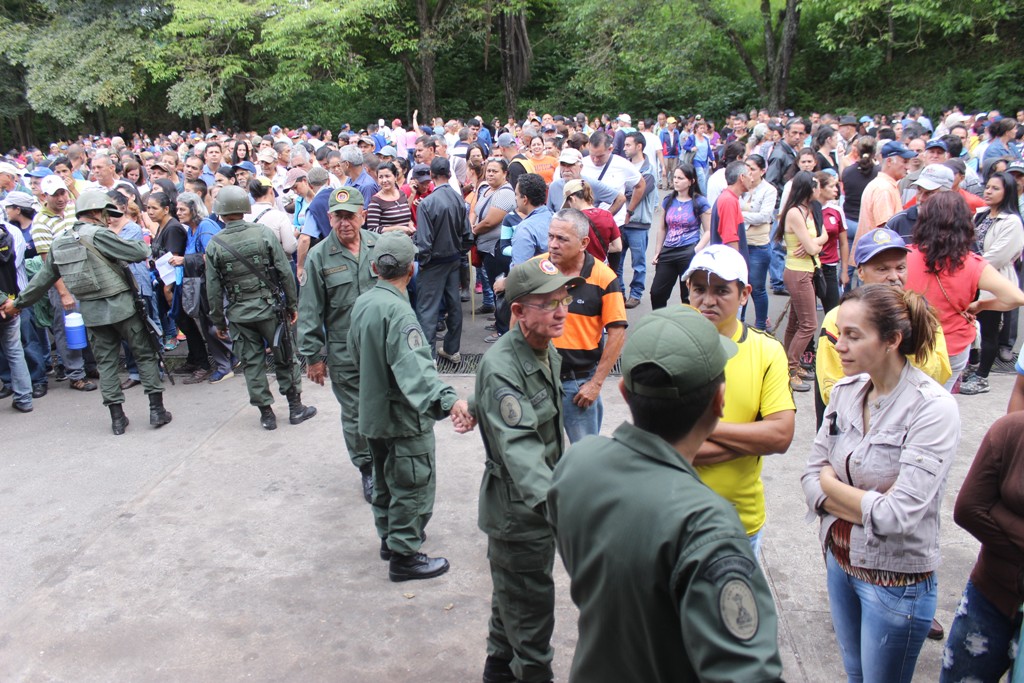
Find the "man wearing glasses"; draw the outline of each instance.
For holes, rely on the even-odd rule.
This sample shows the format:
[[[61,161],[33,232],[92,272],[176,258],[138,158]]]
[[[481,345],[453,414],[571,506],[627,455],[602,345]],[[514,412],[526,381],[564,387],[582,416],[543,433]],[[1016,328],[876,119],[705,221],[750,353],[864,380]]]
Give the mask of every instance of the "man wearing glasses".
[[[550,342],[564,333],[572,296],[584,282],[583,277],[565,275],[543,254],[513,267],[505,281],[505,292],[515,322],[485,355],[477,371],[474,397],[470,399],[470,411],[478,422],[486,454],[485,468],[480,493],[478,525],[488,536],[488,552],[493,586],[492,606],[483,679],[485,683],[549,681],[553,679],[551,638],[554,624],[554,538],[545,516],[547,495],[554,467],[563,453],[562,422],[559,380],[562,359]]]

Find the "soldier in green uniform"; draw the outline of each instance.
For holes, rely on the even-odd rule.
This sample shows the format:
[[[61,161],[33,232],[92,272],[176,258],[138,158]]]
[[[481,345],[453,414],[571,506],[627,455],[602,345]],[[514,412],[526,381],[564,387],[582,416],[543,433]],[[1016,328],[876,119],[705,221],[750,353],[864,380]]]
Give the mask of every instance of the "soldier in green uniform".
[[[726,361],[738,352],[736,344],[693,308],[677,307],[658,310],[641,320],[623,348],[621,389],[634,421],[621,424],[611,438],[591,436],[570,447],[557,467],[548,497],[548,513],[571,584],[571,596],[579,608],[578,641],[569,680],[597,683],[633,680],[654,683],[693,681],[721,683],[779,681],[782,672],[777,642],[777,616],[765,577],[759,569],[745,531],[733,507],[704,484],[692,464],[700,447],[723,415]]]
[[[549,681],[553,679],[551,638],[554,626],[554,585],[552,576],[555,548],[553,535],[545,517],[546,498],[555,465],[563,453],[563,434],[560,357],[551,340],[562,335],[571,299],[567,290],[584,282],[584,278],[565,276],[546,257],[536,257],[513,268],[506,279],[505,294],[517,323],[486,353],[478,369],[471,411],[478,421],[486,453],[485,469],[479,496],[479,526],[488,536],[488,555],[492,580],[492,609],[483,678],[484,683]]]
[[[251,405],[259,407],[261,425],[268,430],[276,429],[276,417],[272,408],[273,398],[266,375],[265,345],[272,345],[275,371],[281,394],[288,398],[290,424],[299,424],[316,415],[316,407],[302,405],[300,371],[294,349],[274,342],[279,323],[275,308],[279,303],[275,298],[274,287],[284,291],[288,323],[294,325],[297,317],[296,284],[280,241],[265,226],[241,220],[250,209],[247,193],[241,187],[230,186],[222,189],[215,200],[214,210],[227,224],[212,240],[206,250],[207,290],[211,320],[224,321],[224,298],[228,303],[226,315],[235,347],[242,362]],[[228,339],[228,331],[220,327],[216,334],[223,339]]]
[[[14,300],[6,302],[2,310],[7,314],[15,313],[42,298],[58,279],[63,278],[64,285],[77,298],[98,366],[103,403],[110,409],[113,434],[122,435],[130,422],[123,410],[124,394],[120,386],[118,371],[121,342],[127,342],[136,359],[144,389],[150,400],[150,424],[158,428],[170,422],[173,416],[163,406],[163,385],[161,380],[158,357],[150,341],[144,321],[136,311],[134,300],[136,284],[121,262],[136,262],[150,257],[150,247],[141,241],[122,239],[107,228],[107,217],[122,215],[104,192],[87,190],[76,201],[77,222],[54,239],[47,259],[40,270]]]
[[[363,493],[367,502],[372,502],[373,487],[372,462],[366,440],[358,430],[358,369],[347,345],[352,308],[358,296],[376,285],[377,276],[370,263],[378,234],[361,229],[365,219],[363,196],[353,187],[343,187],[332,191],[329,206],[329,218],[333,232],[309,251],[305,263],[306,281],[300,291],[298,327],[298,353],[307,359],[307,375],[310,380],[322,386],[329,371],[332,390],[341,407],[342,428],[350,460],[361,472]],[[327,363],[320,359],[320,352],[326,345]]]
[[[457,398],[455,390],[441,381],[431,356],[431,347],[408,300],[407,285],[412,276],[416,247],[406,234],[391,231],[379,237],[374,248],[374,267],[379,278],[375,287],[358,298],[352,310],[348,345],[359,371],[358,429],[367,439],[374,466],[374,493],[372,503],[377,532],[381,540],[380,557],[389,561],[389,578],[393,581],[433,578],[449,570],[447,559],[429,557],[419,551],[424,538],[424,529],[432,514],[436,486],[434,422],[450,414],[460,433],[473,427],[466,401]]]

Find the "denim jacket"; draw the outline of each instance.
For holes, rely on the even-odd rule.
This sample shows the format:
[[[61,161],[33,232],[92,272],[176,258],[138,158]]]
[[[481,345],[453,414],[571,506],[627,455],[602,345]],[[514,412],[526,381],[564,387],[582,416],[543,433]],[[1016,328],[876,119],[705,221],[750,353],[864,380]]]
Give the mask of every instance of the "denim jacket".
[[[850,560],[857,567],[912,573],[934,571],[939,565],[940,507],[947,476],[960,439],[960,415],[954,398],[923,372],[907,362],[894,391],[869,405],[870,427],[864,434],[862,408],[871,384],[867,374],[846,378],[836,384],[802,478],[809,520],[821,516],[820,539],[824,549],[831,525],[838,519],[821,508],[826,497],[819,482],[820,469],[829,464],[843,483],[868,491],[861,502],[861,523],[852,527]]]

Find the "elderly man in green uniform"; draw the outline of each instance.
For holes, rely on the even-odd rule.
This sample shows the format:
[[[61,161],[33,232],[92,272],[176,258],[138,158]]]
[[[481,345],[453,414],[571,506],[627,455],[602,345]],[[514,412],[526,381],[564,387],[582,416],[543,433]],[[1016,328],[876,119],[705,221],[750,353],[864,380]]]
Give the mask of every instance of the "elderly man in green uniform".
[[[552,681],[553,677],[551,640],[554,624],[554,585],[552,575],[555,549],[554,538],[545,517],[546,498],[554,468],[563,451],[562,397],[560,376],[561,356],[550,341],[562,335],[572,298],[568,290],[585,282],[583,277],[563,275],[551,261],[540,255],[513,268],[506,279],[505,292],[516,324],[485,355],[479,367],[470,410],[479,422],[486,455],[485,469],[480,489],[478,526],[488,535],[488,552],[492,581],[492,608],[483,678],[484,683]]]
[[[329,204],[330,235],[310,250],[305,261],[306,284],[300,290],[298,331],[298,353],[307,359],[307,377],[322,387],[329,372],[332,390],[341,407],[342,430],[350,459],[361,473],[363,494],[367,502],[372,502],[373,487],[372,461],[365,438],[358,430],[358,369],[347,346],[352,308],[358,296],[374,287],[378,278],[370,263],[378,234],[361,229],[365,219],[362,195],[353,187],[343,187],[332,191]],[[320,351],[326,346],[327,362],[320,359]]]
[[[150,247],[141,241],[121,239],[107,228],[107,217],[122,215],[105,193],[98,191],[83,192],[76,203],[77,222],[57,236],[50,247],[50,255],[40,270],[13,301],[9,300],[0,309],[6,314],[14,314],[40,300],[60,278],[69,291],[77,298],[98,365],[102,398],[111,415],[113,434],[122,435],[130,422],[123,410],[124,394],[121,388],[118,371],[121,342],[127,342],[136,359],[144,389],[150,400],[150,424],[159,428],[171,421],[172,415],[163,406],[163,388],[157,355],[151,343],[143,320],[136,310],[134,302],[136,283],[122,262],[138,262],[150,256]]]
[[[424,538],[424,529],[432,514],[436,486],[434,422],[450,414],[459,432],[468,431],[474,423],[465,400],[458,399],[455,390],[441,381],[431,355],[431,347],[410,304],[407,291],[417,250],[411,239],[402,232],[388,232],[379,238],[374,247],[373,265],[379,280],[374,288],[358,297],[352,310],[348,344],[359,373],[358,429],[367,439],[374,467],[374,492],[372,504],[377,532],[381,539],[380,558],[389,561],[389,578],[393,581],[434,578],[450,569],[446,558],[432,558],[419,551]]]
[[[251,210],[247,193],[242,188],[231,186],[222,189],[215,200],[214,210],[227,224],[210,242],[206,250],[207,290],[211,320],[224,321],[224,298],[228,303],[226,315],[235,347],[242,362],[251,405],[259,407],[261,425],[268,430],[276,429],[276,417],[272,408],[273,398],[266,375],[265,345],[272,345],[275,371],[280,391],[288,400],[290,424],[299,424],[316,415],[316,408],[301,404],[300,368],[293,349],[274,343],[279,324],[275,307],[280,305],[274,292],[283,290],[288,323],[294,325],[297,318],[297,299],[296,286],[287,257],[278,238],[263,225],[243,221],[243,215]],[[217,336],[226,340],[229,332],[218,326]]]
[[[571,584],[571,596],[579,608],[578,641],[569,680],[597,683],[630,680],[658,683],[693,681],[724,683],[782,680],[777,641],[777,618],[767,582],[758,567],[746,533],[731,505],[703,484],[692,464],[699,448],[724,414],[726,362],[737,353],[737,345],[694,309],[682,306],[658,310],[641,320],[623,348],[621,389],[634,423],[623,423],[611,438],[590,436],[570,447],[557,467],[547,499],[548,513]]]

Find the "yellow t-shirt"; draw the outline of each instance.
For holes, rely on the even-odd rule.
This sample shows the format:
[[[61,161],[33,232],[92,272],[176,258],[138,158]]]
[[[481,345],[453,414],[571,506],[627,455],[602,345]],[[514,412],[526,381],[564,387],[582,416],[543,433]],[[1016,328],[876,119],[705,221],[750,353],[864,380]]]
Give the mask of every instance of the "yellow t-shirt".
[[[765,416],[787,410],[796,410],[789,382],[788,363],[782,344],[770,336],[741,324],[732,338],[738,345],[738,353],[728,361],[725,369],[726,387],[723,422],[737,424],[754,422]],[[723,463],[696,468],[704,483],[734,506],[748,535],[756,534],[765,523],[765,505],[763,484],[761,480],[762,457],[752,455]]]
[[[835,344],[838,340],[838,332],[837,319],[839,306],[826,313],[822,323],[816,354],[816,376],[820,395],[824,404],[829,405],[831,392],[835,384],[845,377]],[[952,374],[945,338],[941,326],[936,331],[935,346],[931,354],[919,360],[915,355],[908,356],[908,361],[941,385],[948,381]]]
[[[814,258],[810,256],[795,257],[794,253],[801,245],[800,241],[796,234],[791,232],[785,232],[784,237],[787,254],[785,264],[785,268],[791,270],[801,272],[814,272],[815,267]],[[805,223],[808,233],[813,240],[818,236],[817,228],[812,216],[807,216]]]

